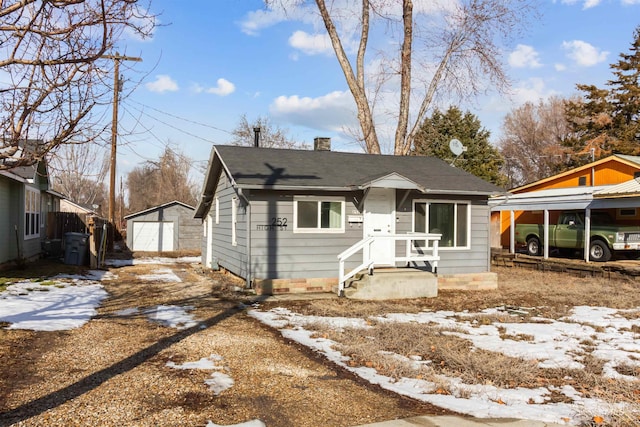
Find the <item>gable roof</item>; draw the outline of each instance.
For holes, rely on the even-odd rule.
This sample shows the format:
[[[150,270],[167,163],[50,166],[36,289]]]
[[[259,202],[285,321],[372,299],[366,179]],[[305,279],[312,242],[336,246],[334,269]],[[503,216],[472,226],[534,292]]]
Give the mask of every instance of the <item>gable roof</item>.
[[[327,151],[300,150],[231,146],[217,146],[213,149],[218,153],[230,175],[239,188],[301,188],[336,189],[340,190],[362,188],[372,180],[396,173],[421,186],[428,191],[443,193],[481,194],[485,195],[503,192],[500,188],[434,157],[380,155]]]
[[[130,219],[153,211],[163,209],[175,205],[180,205],[190,210],[195,210],[195,208],[182,202],[176,200],[171,202],[170,202],[143,210],[135,213],[130,214],[124,217],[124,219]]]
[[[374,186],[388,185],[393,181],[397,184],[391,188],[415,188],[425,193],[438,194],[479,195],[489,195],[503,193],[502,189],[460,169],[454,167],[436,157],[377,155],[343,152],[250,147],[242,146],[214,146],[211,154],[202,197],[196,215],[203,214],[211,202],[219,174],[225,171],[235,187],[242,189],[257,189],[347,191],[362,189]]]
[[[551,181],[595,167],[608,162],[614,161],[640,169],[640,156],[636,156],[617,154],[615,154],[596,161],[547,177],[519,187],[514,188],[510,191],[514,193],[523,191],[535,186],[546,183]]]

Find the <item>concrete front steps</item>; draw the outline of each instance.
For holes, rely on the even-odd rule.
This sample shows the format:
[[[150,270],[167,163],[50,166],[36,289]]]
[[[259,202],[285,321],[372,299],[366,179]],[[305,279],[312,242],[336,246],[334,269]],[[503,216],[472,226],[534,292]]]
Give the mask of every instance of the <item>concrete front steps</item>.
[[[462,290],[466,291],[493,290],[498,288],[497,274],[493,272],[465,273],[437,275],[418,268],[376,268],[371,276],[364,272],[358,274],[346,283],[344,291],[344,296],[351,299],[370,300],[376,300],[437,297],[439,290]],[[338,293],[337,286],[333,286],[333,292]]]
[[[356,275],[354,278],[347,282],[344,291],[344,296],[351,299],[366,300],[380,300],[436,297],[438,293],[438,278],[433,273],[415,268],[376,268],[371,276],[365,272]]]

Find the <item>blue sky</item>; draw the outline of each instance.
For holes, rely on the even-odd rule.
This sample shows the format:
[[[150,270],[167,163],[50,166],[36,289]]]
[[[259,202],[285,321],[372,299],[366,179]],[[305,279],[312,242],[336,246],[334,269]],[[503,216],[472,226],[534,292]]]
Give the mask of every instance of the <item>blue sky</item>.
[[[284,15],[267,9],[260,0],[192,0],[185,2],[170,0],[153,0],[153,11],[160,13],[160,24],[150,41],[124,40],[119,47],[120,53],[144,58],[142,63],[123,63],[121,70],[127,80],[143,80],[120,106],[120,146],[118,154],[118,172],[124,174],[143,161],[157,159],[167,141],[201,165],[206,164],[212,145],[229,143],[232,132],[244,113],[250,122],[260,116],[269,118],[273,124],[288,130],[290,138],[311,144],[315,136],[331,136],[334,150],[360,151],[344,132],[345,127],[357,125],[352,99],[332,49],[324,40],[324,29],[310,13]],[[535,102],[553,95],[570,96],[576,93],[575,84],[582,83],[603,86],[611,76],[609,65],[617,60],[620,53],[628,52],[635,28],[640,24],[640,0],[576,0],[550,1],[540,0],[542,17],[533,21],[525,33],[506,46],[503,57],[506,69],[513,82],[511,95],[505,97],[493,92],[461,107],[477,115],[485,128],[491,130],[493,142],[498,139],[503,118],[511,109],[527,101]],[[454,0],[439,0],[443,5]],[[417,9],[422,1],[414,0]],[[379,35],[374,42],[385,40]]]

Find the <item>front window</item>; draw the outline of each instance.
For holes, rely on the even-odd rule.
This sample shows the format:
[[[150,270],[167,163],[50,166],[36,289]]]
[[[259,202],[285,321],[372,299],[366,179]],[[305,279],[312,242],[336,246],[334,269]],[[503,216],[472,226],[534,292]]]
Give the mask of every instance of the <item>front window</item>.
[[[25,190],[25,217],[24,232],[25,238],[32,238],[39,237],[40,229],[40,193],[33,189],[26,187]]]
[[[344,217],[345,203],[343,198],[337,197],[318,197],[296,196],[294,199],[294,232],[325,232],[332,233],[344,232]]]
[[[414,201],[414,232],[441,234],[441,239],[439,243],[439,247],[448,248],[469,248],[469,233],[470,229],[469,222],[470,217],[469,212],[470,207],[469,203],[463,202],[431,201]],[[424,241],[420,241],[418,245],[424,245]]]

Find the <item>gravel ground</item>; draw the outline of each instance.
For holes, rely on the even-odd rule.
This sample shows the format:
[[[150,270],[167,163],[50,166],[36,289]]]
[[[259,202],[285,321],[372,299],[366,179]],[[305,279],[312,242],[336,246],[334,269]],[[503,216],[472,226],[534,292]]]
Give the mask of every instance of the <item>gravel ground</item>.
[[[390,393],[361,380],[302,347],[287,341],[277,332],[266,327],[246,315],[242,305],[222,291],[232,279],[217,273],[203,273],[191,264],[169,265],[184,282],[170,283],[141,281],[138,277],[159,266],[139,265],[112,269],[118,279],[102,282],[110,295],[98,310],[99,315],[81,328],[60,332],[39,332],[0,329],[0,426],[205,426],[209,420],[224,427],[260,418],[269,427],[344,427],[427,414],[447,414],[444,410]],[[199,324],[191,328],[178,330],[150,322],[143,314],[117,315],[123,309],[154,307],[161,304],[191,306]],[[165,366],[169,360],[177,364],[208,357],[213,354],[221,356],[225,370],[235,383],[217,396],[205,383],[211,372],[202,370],[178,370]]]

